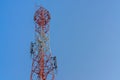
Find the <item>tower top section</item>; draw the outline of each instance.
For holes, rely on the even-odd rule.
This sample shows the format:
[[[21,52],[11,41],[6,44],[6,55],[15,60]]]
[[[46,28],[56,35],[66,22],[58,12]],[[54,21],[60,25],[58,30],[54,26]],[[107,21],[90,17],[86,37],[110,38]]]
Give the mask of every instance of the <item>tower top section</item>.
[[[50,15],[49,10],[48,12],[45,8],[41,7],[35,12],[34,16],[34,20],[36,24],[40,27],[44,28],[49,22],[51,18]]]

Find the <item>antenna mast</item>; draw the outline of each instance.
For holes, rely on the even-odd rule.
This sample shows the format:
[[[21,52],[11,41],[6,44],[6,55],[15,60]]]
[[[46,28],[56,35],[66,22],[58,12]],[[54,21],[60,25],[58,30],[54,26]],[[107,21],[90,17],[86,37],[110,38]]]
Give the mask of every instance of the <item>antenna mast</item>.
[[[30,76],[30,80],[55,80],[55,74],[57,67],[56,56],[52,56],[52,54],[49,43],[50,42],[49,39],[49,34],[50,36],[49,31],[50,28],[49,23],[51,18],[50,14],[48,10],[41,6],[36,10],[36,11],[34,15],[35,29],[35,41],[33,42],[31,42],[31,46],[30,51],[32,58],[32,67]]]

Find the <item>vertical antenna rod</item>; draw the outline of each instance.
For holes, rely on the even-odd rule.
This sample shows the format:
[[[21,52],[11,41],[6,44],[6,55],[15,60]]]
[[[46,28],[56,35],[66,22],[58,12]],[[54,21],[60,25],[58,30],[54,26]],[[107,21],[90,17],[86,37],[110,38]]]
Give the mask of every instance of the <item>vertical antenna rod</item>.
[[[30,80],[55,80],[55,72],[57,68],[57,65],[56,56],[53,57],[52,54],[49,43],[50,42],[49,39],[49,27],[50,29],[49,23],[50,19],[51,19],[49,11],[47,11],[44,7],[40,6],[37,10],[34,15],[35,29],[35,41],[33,42],[31,42],[31,46],[30,51],[32,58],[32,67],[30,76]]]

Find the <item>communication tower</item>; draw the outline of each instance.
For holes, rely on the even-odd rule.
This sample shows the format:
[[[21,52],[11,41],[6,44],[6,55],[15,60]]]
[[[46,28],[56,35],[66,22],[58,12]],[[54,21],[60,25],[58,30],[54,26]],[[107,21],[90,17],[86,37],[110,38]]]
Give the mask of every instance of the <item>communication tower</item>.
[[[41,6],[40,6],[36,11],[34,15],[35,31],[35,41],[31,42],[31,46],[30,51],[32,58],[32,67],[30,76],[30,80],[55,80],[55,74],[57,69],[57,65],[56,56],[52,56],[52,52],[51,51],[49,37],[51,36],[49,36],[50,34],[49,29],[50,31],[50,27],[49,23],[51,18],[50,14],[48,10]]]

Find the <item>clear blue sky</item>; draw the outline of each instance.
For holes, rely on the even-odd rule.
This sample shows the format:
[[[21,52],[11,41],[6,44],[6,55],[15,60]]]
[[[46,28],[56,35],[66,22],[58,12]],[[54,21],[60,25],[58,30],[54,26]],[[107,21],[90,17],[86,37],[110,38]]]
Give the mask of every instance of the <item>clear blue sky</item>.
[[[50,34],[51,40],[51,46],[53,54],[57,56],[58,62],[58,73],[56,79],[57,80],[120,80],[120,0],[55,0],[41,0],[41,4],[49,10],[51,14],[52,18],[50,23],[51,27],[50,32],[52,33]],[[33,16],[35,9],[34,4],[34,0],[0,0],[0,80],[31,80],[29,79],[31,68],[31,62],[32,62],[30,57],[29,48],[30,42],[34,40],[34,27]]]

